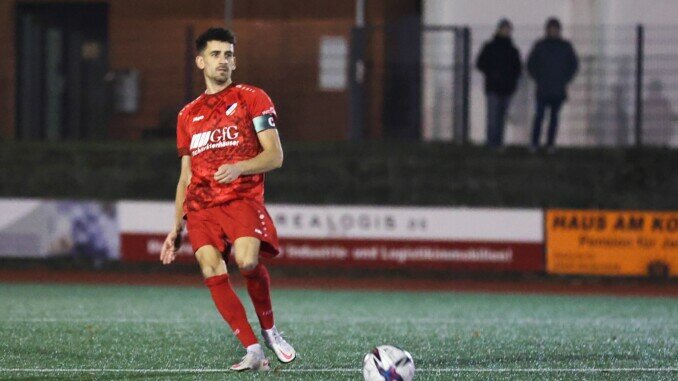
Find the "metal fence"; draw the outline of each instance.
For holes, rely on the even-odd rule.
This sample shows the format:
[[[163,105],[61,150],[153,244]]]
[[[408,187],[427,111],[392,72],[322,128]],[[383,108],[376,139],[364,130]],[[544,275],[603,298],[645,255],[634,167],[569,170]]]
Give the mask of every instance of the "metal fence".
[[[678,147],[678,27],[646,27],[645,33],[643,74],[644,78],[643,95],[643,143],[654,145],[669,145],[673,147]]]
[[[470,112],[470,80],[469,71],[471,67],[470,44],[471,30],[466,27],[423,27],[422,32],[422,103],[423,113],[421,121],[421,135],[424,140],[448,140],[465,143],[468,139],[468,131]]]
[[[579,57],[580,67],[576,77],[569,87],[569,98],[562,112],[558,144],[576,146],[678,145],[678,121],[675,111],[678,100],[678,54],[673,52],[678,45],[677,28],[645,28],[641,26],[569,26],[564,31],[565,37],[571,41]],[[524,72],[511,104],[506,135],[508,144],[528,144],[535,104],[535,84]],[[471,115],[469,127],[472,141],[484,142],[485,106],[482,75],[473,68],[469,74],[471,78]],[[514,41],[525,61],[535,41],[543,36],[543,28],[536,26],[514,26]],[[471,54],[474,62],[484,42],[492,37],[495,28],[491,26],[472,26]]]
[[[483,77],[475,68],[475,61],[484,42],[492,38],[496,27],[487,25],[455,26],[409,26],[410,30],[392,30],[382,26],[373,26],[354,30],[352,35],[351,74],[351,138],[376,137],[404,137],[388,133],[414,125],[423,140],[482,144],[486,138],[485,120],[486,116]],[[569,96],[561,114],[561,124],[557,144],[571,146],[621,146],[660,145],[678,146],[678,52],[678,27],[652,28],[630,25],[626,26],[569,26],[564,29],[564,37],[572,42],[580,61],[579,72],[568,88]],[[512,100],[505,134],[507,144],[528,145],[535,108],[535,84],[524,71]],[[514,28],[514,40],[524,62],[536,41],[544,36],[543,26],[518,26]],[[391,56],[389,52],[399,51],[388,45],[402,42],[395,36],[404,34],[418,35],[420,60],[403,60],[402,55]],[[419,88],[419,95],[388,90],[394,88],[393,81],[397,81],[401,88]],[[384,128],[382,136],[371,136],[363,132],[378,129]],[[395,70],[407,75],[394,77],[388,74]],[[404,112],[403,107],[416,108],[416,112]],[[409,99],[410,103],[393,101],[395,99]],[[401,115],[389,120],[389,115]],[[392,123],[403,124],[393,128]]]

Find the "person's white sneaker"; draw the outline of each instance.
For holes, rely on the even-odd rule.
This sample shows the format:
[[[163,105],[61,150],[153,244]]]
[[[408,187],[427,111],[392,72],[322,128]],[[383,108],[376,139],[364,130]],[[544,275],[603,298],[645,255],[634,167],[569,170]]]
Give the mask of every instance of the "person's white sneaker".
[[[283,363],[288,363],[292,361],[296,358],[296,352],[292,346],[287,342],[285,340],[280,332],[279,333],[275,326],[271,329],[267,330],[262,330],[262,335],[267,346],[269,348],[274,351],[275,354],[279,361]]]
[[[270,370],[269,363],[264,354],[263,349],[258,344],[256,349],[248,350],[246,354],[239,363],[233,365],[230,369],[234,371],[244,371],[248,370],[257,371],[266,371]]]

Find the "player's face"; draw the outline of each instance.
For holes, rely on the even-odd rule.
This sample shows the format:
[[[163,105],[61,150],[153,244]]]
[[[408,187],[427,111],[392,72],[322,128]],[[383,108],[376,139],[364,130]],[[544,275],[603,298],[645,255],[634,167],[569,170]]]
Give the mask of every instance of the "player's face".
[[[230,81],[232,73],[236,67],[236,62],[234,54],[234,45],[228,42],[216,41],[209,41],[205,49],[200,55],[196,57],[196,63],[199,68],[203,70],[204,74],[207,79],[220,84]]]

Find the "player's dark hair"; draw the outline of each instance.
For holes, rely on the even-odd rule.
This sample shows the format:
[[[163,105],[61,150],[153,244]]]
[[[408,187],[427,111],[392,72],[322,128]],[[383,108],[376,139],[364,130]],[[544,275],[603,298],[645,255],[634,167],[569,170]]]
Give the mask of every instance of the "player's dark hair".
[[[236,41],[235,34],[230,30],[222,28],[209,28],[196,39],[195,44],[197,50],[200,54],[205,49],[209,41],[216,41],[227,42],[235,45]]]

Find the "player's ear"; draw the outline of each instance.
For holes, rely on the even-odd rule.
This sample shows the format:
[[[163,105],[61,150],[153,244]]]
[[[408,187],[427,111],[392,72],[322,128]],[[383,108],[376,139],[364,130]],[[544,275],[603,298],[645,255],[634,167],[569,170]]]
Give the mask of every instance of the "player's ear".
[[[205,66],[204,58],[202,55],[198,55],[195,59],[196,66],[201,70],[204,70]]]
[[[237,64],[237,62],[236,57],[233,57],[232,66],[231,70],[233,71],[236,70]]]

